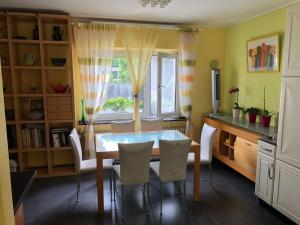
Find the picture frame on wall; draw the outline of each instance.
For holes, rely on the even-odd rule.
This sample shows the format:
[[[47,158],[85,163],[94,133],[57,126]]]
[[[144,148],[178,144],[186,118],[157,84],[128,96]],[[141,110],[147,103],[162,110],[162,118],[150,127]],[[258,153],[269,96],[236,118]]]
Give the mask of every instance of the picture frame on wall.
[[[279,45],[279,34],[271,34],[273,35],[268,35],[263,37],[255,38],[248,41],[247,42],[247,71],[250,72],[279,72],[279,64],[280,66],[279,57],[280,52]]]

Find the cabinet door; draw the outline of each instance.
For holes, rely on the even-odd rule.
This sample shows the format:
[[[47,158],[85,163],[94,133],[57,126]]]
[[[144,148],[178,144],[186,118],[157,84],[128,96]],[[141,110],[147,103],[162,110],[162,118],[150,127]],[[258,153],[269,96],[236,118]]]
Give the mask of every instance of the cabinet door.
[[[300,224],[300,169],[291,166],[283,162],[276,160],[275,167],[275,177],[274,186],[273,203],[273,207],[279,211],[284,214],[298,224]]]
[[[278,135],[278,141],[277,145],[276,158],[287,163],[295,166],[300,168],[300,140],[299,136],[300,130],[300,78],[292,77],[288,78],[284,78],[282,81],[281,97],[279,118]]]
[[[286,30],[286,37],[284,65],[284,69],[283,76],[300,76],[300,41],[299,43],[300,37],[300,5],[295,5],[297,6],[290,7],[288,11],[288,16]]]
[[[274,180],[273,182],[274,174],[274,158],[271,157],[263,153],[259,153],[257,159],[256,179],[255,190],[255,194],[260,198],[266,202],[271,205],[272,204],[273,192],[273,186]]]

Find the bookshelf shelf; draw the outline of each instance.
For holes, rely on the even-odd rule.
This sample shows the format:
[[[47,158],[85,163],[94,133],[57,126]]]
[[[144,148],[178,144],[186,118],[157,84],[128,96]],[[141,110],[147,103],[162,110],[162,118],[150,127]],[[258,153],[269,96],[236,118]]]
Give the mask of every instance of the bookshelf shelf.
[[[72,88],[70,93],[62,94],[52,93],[51,83],[56,83],[69,84],[73,88],[72,57],[71,42],[72,44],[70,16],[65,14],[52,14],[20,12],[4,12],[0,11],[1,21],[5,30],[4,35],[0,40],[0,49],[5,53],[6,59],[2,66],[2,77],[7,85],[4,95],[5,106],[7,117],[10,116],[11,120],[7,120],[6,125],[10,133],[9,150],[10,159],[16,160],[19,166],[20,171],[35,169],[39,177],[70,175],[75,173],[74,161],[69,144],[67,139],[68,133],[64,133],[66,141],[54,149],[51,130],[70,129],[74,127],[74,94]],[[62,101],[66,98],[70,98],[72,111],[69,120],[61,120],[52,115],[48,118],[49,109],[48,104],[52,97]],[[58,67],[52,64],[52,58],[66,58],[66,66]],[[28,120],[29,116],[28,112],[38,112],[44,116],[37,120]],[[58,26],[62,34],[61,40],[53,40],[53,32]],[[30,52],[34,54],[34,61],[30,66],[26,60]]]

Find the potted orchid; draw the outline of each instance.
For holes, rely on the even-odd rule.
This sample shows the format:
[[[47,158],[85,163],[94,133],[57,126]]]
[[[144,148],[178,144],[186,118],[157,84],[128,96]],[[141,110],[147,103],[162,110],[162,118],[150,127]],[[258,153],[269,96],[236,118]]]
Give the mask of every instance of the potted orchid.
[[[234,109],[233,107],[232,111],[233,118],[239,118],[240,114],[240,112],[242,108],[239,106],[238,101],[239,88],[237,87],[232,87],[229,89],[229,93],[230,95],[234,95],[235,93],[236,97],[236,102],[234,104]]]
[[[261,111],[260,109],[253,107],[249,107],[251,108],[247,108],[247,112],[249,117],[249,123],[256,123],[257,114],[258,115],[260,115]]]
[[[261,118],[261,124],[265,127],[269,127],[270,125],[271,117],[276,113],[269,112],[269,111],[265,109],[265,110],[262,111]]]

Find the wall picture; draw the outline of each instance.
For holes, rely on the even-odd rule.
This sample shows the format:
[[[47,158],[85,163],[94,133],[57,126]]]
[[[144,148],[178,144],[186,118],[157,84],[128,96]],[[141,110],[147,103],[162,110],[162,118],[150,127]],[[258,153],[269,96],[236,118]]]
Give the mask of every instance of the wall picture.
[[[260,38],[249,40],[247,43],[248,72],[265,72],[263,71],[275,72],[279,71],[279,34],[274,34],[276,35],[272,35]]]

